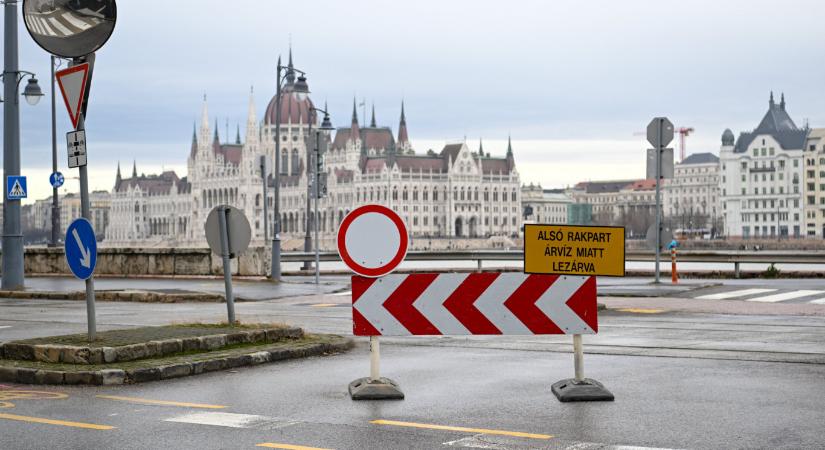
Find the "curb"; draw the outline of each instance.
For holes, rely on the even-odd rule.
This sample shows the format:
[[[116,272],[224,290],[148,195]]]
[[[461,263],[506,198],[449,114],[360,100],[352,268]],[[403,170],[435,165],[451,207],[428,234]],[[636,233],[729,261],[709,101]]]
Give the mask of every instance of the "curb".
[[[351,339],[341,338],[339,342],[298,345],[294,348],[269,350],[260,350],[255,352],[193,362],[154,367],[131,369],[105,369],[94,371],[62,371],[0,366],[0,382],[7,382],[38,385],[119,385],[171,379],[240,367],[257,365],[285,360],[345,352],[351,349],[355,344]]]
[[[181,293],[173,294],[149,291],[126,290],[122,291],[95,291],[96,301],[140,302],[145,303],[180,303],[184,302],[225,303],[225,298],[222,294],[206,293]],[[15,291],[1,290],[0,298],[17,299],[76,300],[86,300],[86,293],[79,291],[68,292],[62,291]],[[235,297],[235,302],[246,302],[251,300],[241,297]]]

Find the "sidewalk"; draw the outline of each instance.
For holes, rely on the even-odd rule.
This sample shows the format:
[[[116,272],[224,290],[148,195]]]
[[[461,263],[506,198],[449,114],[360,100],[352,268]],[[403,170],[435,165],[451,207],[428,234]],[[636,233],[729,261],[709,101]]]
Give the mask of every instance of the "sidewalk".
[[[149,278],[95,278],[95,291],[103,296],[115,294],[133,295],[143,293],[150,294],[154,298],[183,298],[193,301],[221,301],[225,292],[224,281],[220,278],[211,279]],[[259,301],[307,295],[331,293],[348,288],[349,277],[336,276],[322,277],[320,284],[316,286],[312,277],[299,277],[285,277],[282,283],[276,284],[266,280],[233,280],[233,292],[238,301]],[[26,281],[26,288],[24,293],[5,291],[0,294],[0,298],[15,298],[30,297],[35,293],[40,298],[47,298],[51,295],[65,298],[66,294],[77,293],[85,299],[85,285],[84,281],[69,277],[28,277]]]

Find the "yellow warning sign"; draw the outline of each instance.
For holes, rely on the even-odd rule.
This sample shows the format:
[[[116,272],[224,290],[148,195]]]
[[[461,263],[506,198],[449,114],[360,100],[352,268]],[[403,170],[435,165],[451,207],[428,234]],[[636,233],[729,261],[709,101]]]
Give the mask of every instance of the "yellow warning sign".
[[[625,276],[625,235],[623,227],[582,226],[526,224],[524,228],[524,273],[583,275]]]

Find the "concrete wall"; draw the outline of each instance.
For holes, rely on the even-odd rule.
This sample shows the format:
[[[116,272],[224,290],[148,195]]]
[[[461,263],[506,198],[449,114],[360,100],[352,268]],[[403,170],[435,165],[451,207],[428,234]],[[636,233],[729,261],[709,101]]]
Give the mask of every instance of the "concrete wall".
[[[220,257],[211,253],[210,249],[190,248],[99,248],[96,266],[95,275],[139,276],[144,275],[178,276],[222,275],[222,263]],[[46,274],[50,275],[71,274],[65,260],[63,248],[30,247],[25,250],[24,268],[26,275]],[[264,276],[269,272],[270,248],[254,247],[247,250],[239,258],[232,260],[232,271],[234,275],[251,276]]]

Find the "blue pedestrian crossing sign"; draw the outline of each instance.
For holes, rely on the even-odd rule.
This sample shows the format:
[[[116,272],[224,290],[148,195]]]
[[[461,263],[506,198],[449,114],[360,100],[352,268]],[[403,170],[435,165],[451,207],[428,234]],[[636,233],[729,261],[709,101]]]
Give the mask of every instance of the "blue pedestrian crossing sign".
[[[55,172],[51,174],[49,179],[50,183],[53,188],[59,188],[64,184],[65,180],[64,175],[60,172]]]
[[[27,197],[27,185],[25,176],[7,176],[7,200],[18,200],[23,199]]]
[[[67,229],[66,236],[64,241],[65,255],[66,261],[73,274],[78,278],[84,280],[90,278],[94,271],[96,263],[97,248],[97,244],[94,230],[90,222],[84,218],[78,218],[73,221]]]

